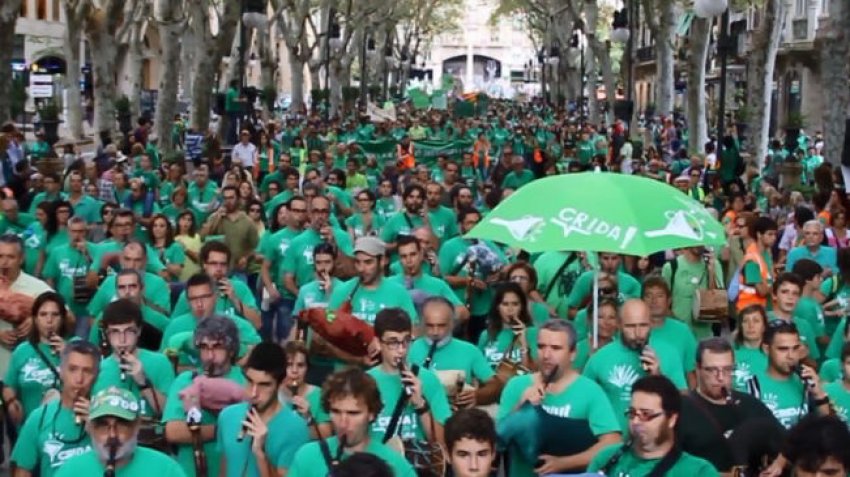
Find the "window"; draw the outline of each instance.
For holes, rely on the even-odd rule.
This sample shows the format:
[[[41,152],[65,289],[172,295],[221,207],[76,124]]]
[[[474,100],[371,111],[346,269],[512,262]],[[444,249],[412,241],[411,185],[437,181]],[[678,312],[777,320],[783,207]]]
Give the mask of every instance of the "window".
[[[48,20],[47,11],[47,0],[37,0],[37,5],[36,18],[39,20]]]
[[[821,7],[821,16],[827,16],[829,12],[829,8],[830,0],[822,0]]]
[[[52,13],[53,21],[57,22],[61,21],[60,16],[61,9],[60,0],[53,0],[52,5]]]
[[[806,15],[807,0],[796,0],[795,3],[795,16],[799,17],[804,16]]]

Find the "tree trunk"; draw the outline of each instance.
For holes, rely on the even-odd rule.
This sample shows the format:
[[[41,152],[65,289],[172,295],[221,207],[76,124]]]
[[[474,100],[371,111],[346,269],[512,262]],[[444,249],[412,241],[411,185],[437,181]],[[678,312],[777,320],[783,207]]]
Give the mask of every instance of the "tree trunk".
[[[116,98],[116,86],[115,77],[117,49],[114,26],[120,21],[121,9],[115,8],[113,4],[108,4],[108,7],[94,8],[88,14],[85,28],[89,46],[92,51],[92,65],[94,100],[94,126],[98,134],[107,133],[111,134],[115,127],[114,103]]]
[[[83,18],[76,8],[77,3],[64,2],[63,6],[66,20],[66,27],[64,31],[64,49],[66,64],[65,84],[67,113],[65,119],[66,128],[72,139],[77,140],[82,139],[83,135],[82,110],[82,97],[80,85],[81,67],[80,49],[82,34]]]
[[[0,49],[0,93],[0,124],[4,123],[11,118],[11,96],[9,93],[12,89],[12,73],[11,64],[13,52],[11,47],[14,43],[15,31],[15,25],[20,12],[21,0],[5,0],[0,6],[0,44],[5,46]]]
[[[171,132],[175,114],[177,110],[177,97],[179,82],[181,47],[181,35],[185,27],[185,23],[182,18],[183,14],[182,0],[157,0],[154,16],[157,20],[162,46],[159,88],[156,109],[156,118],[154,124],[158,140],[158,147],[166,158],[173,151],[174,145]]]
[[[656,104],[658,113],[665,116],[672,115],[674,103],[674,70],[675,62],[674,58],[675,46],[675,21],[674,0],[659,0],[659,33],[657,37],[657,73],[656,78],[658,82]]]
[[[823,95],[826,99],[823,114],[824,150],[823,155],[825,159],[833,164],[840,164],[846,131],[846,120],[850,111],[850,72],[847,67],[850,62],[850,5],[845,1],[830,1],[828,18],[821,19],[818,36],[823,38],[817,41],[820,53],[821,83],[824,88]]]
[[[209,129],[211,102],[215,83],[223,55],[232,45],[240,15],[240,10],[238,2],[223,2],[223,10],[219,18],[219,28],[218,35],[214,36],[211,30],[208,10],[210,6],[208,0],[189,3],[192,20],[199,42],[196,52],[196,58],[192,89],[191,128],[199,132],[205,132]]]
[[[747,63],[747,107],[749,114],[748,123],[751,129],[749,145],[751,156],[758,161],[759,169],[763,167],[768,148],[772,90],[776,56],[779,45],[783,20],[787,7],[786,0],[766,0],[759,28],[753,35],[752,47],[748,54]]]
[[[596,91],[596,87],[598,76],[597,72],[596,57],[593,50],[588,43],[588,47],[585,48],[585,67],[582,73],[586,78],[585,83],[585,89],[584,93],[588,99],[588,118],[590,123],[597,125],[600,123],[599,109]]]
[[[711,25],[708,19],[695,17],[691,24],[689,35],[689,43],[690,49],[687,62],[688,73],[687,88],[687,123],[690,127],[690,138],[688,142],[688,147],[690,155],[704,153],[703,147],[708,140],[708,130],[707,123],[705,82],[710,30]]]
[[[291,103],[290,110],[299,111],[304,107],[304,82],[305,78],[304,71],[304,62],[299,58],[294,49],[290,48],[289,51],[290,79],[291,83]]]
[[[130,110],[132,118],[137,118],[141,116],[141,96],[143,76],[142,72],[143,68],[143,48],[144,42],[143,38],[145,26],[143,21],[140,20],[135,22],[130,28],[130,36],[126,58],[127,78],[128,91],[125,92],[130,101]]]

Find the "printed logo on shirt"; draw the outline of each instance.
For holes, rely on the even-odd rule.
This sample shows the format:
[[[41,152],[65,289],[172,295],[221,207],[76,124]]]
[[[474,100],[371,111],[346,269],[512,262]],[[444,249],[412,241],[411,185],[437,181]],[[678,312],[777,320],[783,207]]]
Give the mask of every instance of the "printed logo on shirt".
[[[303,258],[305,262],[305,264],[310,265],[314,264],[313,263],[313,248],[315,247],[306,247],[303,252]]]
[[[611,385],[620,389],[621,399],[624,402],[629,402],[631,398],[631,390],[633,383],[641,376],[631,365],[625,364],[620,364],[614,366],[609,373],[607,380]]]
[[[766,393],[762,395],[762,401],[770,410],[781,424],[786,428],[791,428],[807,411],[805,405],[801,406],[798,406],[779,408],[779,397],[774,393]]]
[[[734,371],[733,375],[735,382],[735,387],[739,389],[746,389],[747,383],[753,375],[749,363],[743,362],[738,362]]]
[[[57,468],[62,466],[67,460],[87,452],[91,449],[91,445],[87,445],[79,447],[67,447],[60,439],[64,440],[66,437],[59,433],[54,433],[43,443],[43,451],[49,458],[51,468]]]
[[[850,409],[840,405],[832,404],[837,416],[846,423],[850,423]]]
[[[418,419],[410,412],[403,412],[398,424],[396,430],[400,435],[403,440],[416,438],[416,432],[418,428]],[[380,416],[375,422],[372,427],[372,431],[376,433],[385,433],[391,420],[391,416]]]
[[[565,418],[569,417],[571,409],[571,404],[567,404],[563,406],[555,406],[541,405],[542,409],[548,414],[558,417]]]
[[[62,259],[59,264],[59,268],[61,275],[66,277],[71,278],[85,274],[87,272],[88,268],[84,266],[76,267],[71,265],[71,261],[67,259]]]
[[[28,360],[21,369],[21,381],[26,382],[35,382],[44,387],[53,387],[56,381],[55,376],[51,369],[45,366],[39,358],[33,357]]]

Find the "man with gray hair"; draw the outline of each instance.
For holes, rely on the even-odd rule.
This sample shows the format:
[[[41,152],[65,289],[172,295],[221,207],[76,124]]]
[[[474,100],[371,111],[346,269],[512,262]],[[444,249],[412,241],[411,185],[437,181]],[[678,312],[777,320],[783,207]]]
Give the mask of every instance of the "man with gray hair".
[[[143,317],[143,323],[139,343],[139,347],[149,350],[158,350],[161,345],[162,333],[169,324],[169,320],[167,316],[149,305],[148,301],[145,297],[145,284],[141,271],[134,269],[125,269],[115,275],[116,299],[126,299],[139,306]],[[89,335],[89,340],[94,343],[100,343],[102,338],[101,316],[96,317]]]
[[[510,471],[508,475],[515,476],[540,475],[583,470],[600,449],[620,441],[620,428],[613,409],[601,387],[590,379],[579,374],[573,367],[577,335],[571,323],[561,319],[551,319],[541,325],[538,332],[538,371],[513,377],[508,382],[502,394],[497,417],[502,430],[499,437],[509,443]],[[541,448],[533,450],[536,455],[530,456],[519,449],[528,447],[523,426],[538,405],[543,412],[541,416],[546,418],[534,432],[542,432],[545,426],[547,434],[553,432],[559,437],[570,435],[577,442],[570,451],[564,451],[557,448],[558,443],[549,441],[562,439],[541,438]],[[583,420],[592,436],[578,437]],[[566,452],[571,455],[557,455]],[[513,434],[509,429],[517,429]],[[579,445],[577,441],[586,441]]]
[[[47,396],[44,404],[32,412],[26,419],[12,453],[11,460],[16,467],[15,477],[29,477],[35,475],[50,477],[70,458],[85,453],[91,449],[90,438],[85,429],[89,414],[91,388],[99,372],[100,354],[96,346],[84,341],[70,341],[64,347],[61,358],[60,375],[63,385],[58,398],[54,395]]]
[[[823,273],[825,277],[831,276],[837,269],[837,253],[834,248],[823,244],[824,236],[824,227],[822,223],[817,220],[809,220],[803,225],[802,229],[803,243],[799,246],[795,247],[789,251],[786,262],[785,271],[791,272],[795,263],[801,259],[809,259],[815,261],[824,269]]]
[[[241,369],[235,365],[240,346],[239,332],[232,318],[214,315],[199,321],[193,334],[192,341],[200,356],[200,372],[196,370],[186,371],[177,376],[169,391],[163,415],[166,440],[177,448],[177,459],[186,474],[192,476],[197,475],[193,455],[193,451],[202,451],[210,476],[219,475],[220,456],[216,444],[216,416],[224,407],[243,400],[245,379]]]

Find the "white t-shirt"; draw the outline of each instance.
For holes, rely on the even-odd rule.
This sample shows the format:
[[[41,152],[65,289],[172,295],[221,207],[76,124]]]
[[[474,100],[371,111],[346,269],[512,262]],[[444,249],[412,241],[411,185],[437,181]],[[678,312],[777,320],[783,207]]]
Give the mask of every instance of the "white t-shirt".
[[[233,147],[232,154],[232,159],[233,163],[238,163],[242,165],[242,167],[247,169],[252,168],[254,164],[254,160],[257,150],[256,146],[252,143],[244,144],[240,142]]]

